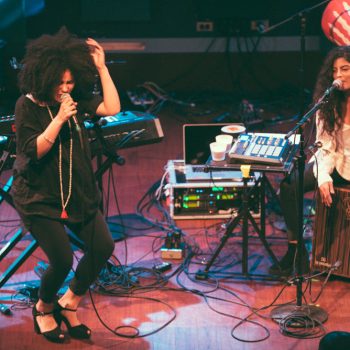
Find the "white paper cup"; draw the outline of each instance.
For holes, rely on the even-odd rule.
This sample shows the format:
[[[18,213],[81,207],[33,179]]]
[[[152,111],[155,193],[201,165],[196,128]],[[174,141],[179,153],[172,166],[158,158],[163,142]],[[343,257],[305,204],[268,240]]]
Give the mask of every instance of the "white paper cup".
[[[233,136],[231,135],[226,135],[220,134],[222,135],[217,135],[215,139],[216,139],[216,142],[223,143],[226,145],[226,152],[229,152],[231,148],[233,140]]]
[[[215,161],[221,161],[225,159],[227,145],[224,143],[217,142],[214,142],[210,143],[210,148],[212,159]]]

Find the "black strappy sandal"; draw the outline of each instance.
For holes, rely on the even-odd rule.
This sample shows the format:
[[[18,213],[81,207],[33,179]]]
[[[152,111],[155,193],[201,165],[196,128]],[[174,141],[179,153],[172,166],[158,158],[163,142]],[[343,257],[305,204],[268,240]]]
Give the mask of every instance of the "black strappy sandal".
[[[43,316],[53,314],[57,323],[57,320],[55,316],[54,311],[46,312],[39,312],[36,307],[36,305],[33,306],[32,312],[34,324],[34,329],[37,334],[41,334],[48,340],[52,342],[59,343],[63,343],[65,340],[65,336],[61,329],[60,329],[59,325],[55,328],[52,330],[44,332],[41,331],[38,323],[36,318],[39,316]]]
[[[62,311],[66,311],[75,312],[78,310],[76,309],[72,309],[63,307],[57,302],[56,301],[55,308],[55,313],[57,313],[57,316],[59,320],[59,324],[60,324],[62,320],[65,324],[71,337],[78,339],[89,339],[91,335],[91,331],[86,325],[82,324],[75,326],[71,326],[71,325],[68,319],[63,315],[62,316]]]

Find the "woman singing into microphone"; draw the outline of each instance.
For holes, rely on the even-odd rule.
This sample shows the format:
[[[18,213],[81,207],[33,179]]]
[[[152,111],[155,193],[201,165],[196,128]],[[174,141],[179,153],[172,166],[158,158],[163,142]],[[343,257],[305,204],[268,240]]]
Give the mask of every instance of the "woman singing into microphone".
[[[83,117],[85,113],[102,116],[113,115],[120,111],[120,102],[118,93],[106,66],[104,52],[101,46],[93,39],[81,40],[70,34],[64,27],[55,35],[44,35],[30,43],[23,61],[23,68],[19,75],[19,86],[23,94],[16,103],[15,114],[17,153],[14,168],[14,179],[12,193],[15,205],[24,224],[37,241],[48,258],[49,266],[42,276],[39,292],[39,300],[33,308],[33,316],[35,331],[51,341],[62,342],[67,338],[60,327],[63,320],[67,328],[69,335],[76,338],[85,339],[91,337],[91,330],[79,321],[76,313],[81,299],[97,276],[99,272],[113,252],[114,243],[104,218],[99,209],[100,196],[93,173],[89,144],[86,131],[83,126]],[[84,242],[85,250],[75,269],[75,274],[66,293],[57,300],[56,296],[73,265],[73,256],[65,225]],[[96,73],[98,73],[103,91],[103,98],[92,94]]]
[[[342,46],[333,48],[328,54],[318,76],[314,93],[314,102],[318,102],[330,86],[338,86],[321,106],[316,115],[316,142],[320,142],[321,147],[306,167],[304,177],[304,193],[313,190],[317,183],[322,201],[327,206],[332,206],[332,194],[334,194],[334,185],[350,184],[350,46]],[[288,248],[287,252],[280,262],[280,268],[275,264],[270,267],[270,273],[288,275],[295,271],[295,262],[298,234],[297,205],[297,187],[298,175],[296,171],[281,182],[280,193],[281,204],[287,227],[288,243]],[[308,253],[303,243],[302,260],[303,273],[307,273],[309,269]]]

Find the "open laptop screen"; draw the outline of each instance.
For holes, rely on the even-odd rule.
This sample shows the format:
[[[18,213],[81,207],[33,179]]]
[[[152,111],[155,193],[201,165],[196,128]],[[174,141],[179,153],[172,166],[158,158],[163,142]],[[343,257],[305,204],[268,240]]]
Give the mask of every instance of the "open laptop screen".
[[[187,124],[183,125],[183,151],[184,161],[186,165],[205,165],[210,155],[210,143],[215,141],[215,136],[221,134],[222,134],[221,129],[224,126],[229,124],[220,124],[214,123],[212,124]]]

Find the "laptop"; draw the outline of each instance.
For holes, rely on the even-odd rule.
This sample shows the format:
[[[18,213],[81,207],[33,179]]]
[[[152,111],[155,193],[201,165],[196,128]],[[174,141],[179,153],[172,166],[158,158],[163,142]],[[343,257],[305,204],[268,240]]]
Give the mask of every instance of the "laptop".
[[[238,182],[242,181],[242,176],[240,171],[230,169],[216,170],[209,170],[208,166],[208,162],[210,159],[210,143],[215,141],[215,136],[222,134],[221,128],[230,124],[220,124],[217,123],[213,124],[183,124],[183,154],[185,169],[185,176],[187,181],[233,181]]]

